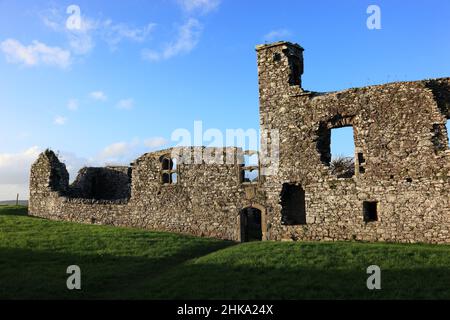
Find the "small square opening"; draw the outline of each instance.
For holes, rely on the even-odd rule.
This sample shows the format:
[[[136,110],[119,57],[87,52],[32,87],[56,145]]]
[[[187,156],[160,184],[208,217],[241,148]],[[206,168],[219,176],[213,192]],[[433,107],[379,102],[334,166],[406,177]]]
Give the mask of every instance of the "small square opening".
[[[373,222],[378,221],[378,211],[377,213],[378,206],[378,202],[370,201],[367,201],[363,202],[363,211],[364,221],[367,222]]]

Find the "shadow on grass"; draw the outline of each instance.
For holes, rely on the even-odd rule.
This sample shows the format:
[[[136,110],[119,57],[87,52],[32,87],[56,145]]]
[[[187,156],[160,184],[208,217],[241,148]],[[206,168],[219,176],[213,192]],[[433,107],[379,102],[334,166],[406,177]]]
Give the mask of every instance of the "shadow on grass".
[[[109,255],[78,255],[23,249],[10,249],[0,248],[0,298],[5,299],[401,299],[450,299],[450,293],[446,284],[450,283],[450,274],[447,268],[420,268],[405,270],[382,269],[382,291],[369,291],[366,286],[367,274],[364,268],[356,268],[344,270],[337,268],[322,269],[318,268],[286,267],[231,266],[215,263],[196,263],[188,260],[225,248],[231,244],[219,243],[214,246],[194,246],[185,251],[173,256],[160,258],[115,256]],[[76,264],[81,268],[82,290],[69,291],[66,287],[66,267]]]
[[[24,206],[6,205],[0,205],[0,215],[10,215],[23,216],[27,216],[28,214],[28,207]]]
[[[160,257],[148,257],[101,255],[92,254],[88,255],[74,255],[63,253],[38,250],[22,249],[0,248],[0,299],[128,299],[128,292],[139,286],[143,279],[150,279],[157,278],[162,274],[184,262],[233,245],[233,242],[217,242],[210,244],[193,244],[176,254]],[[81,279],[82,290],[67,290],[66,281],[69,276],[66,272],[69,265],[78,265],[81,269]],[[153,291],[151,287],[144,290]]]
[[[285,268],[281,269],[271,268],[240,268],[206,264],[200,265],[192,264],[182,266],[155,279],[151,279],[143,282],[131,298],[158,299],[260,299],[279,299],[288,300],[311,299],[437,299],[450,299],[450,292],[447,285],[450,281],[448,269],[442,268],[426,268],[411,270],[383,270],[382,275],[382,290],[368,290],[366,284],[368,276],[365,269],[358,270],[326,269]]]

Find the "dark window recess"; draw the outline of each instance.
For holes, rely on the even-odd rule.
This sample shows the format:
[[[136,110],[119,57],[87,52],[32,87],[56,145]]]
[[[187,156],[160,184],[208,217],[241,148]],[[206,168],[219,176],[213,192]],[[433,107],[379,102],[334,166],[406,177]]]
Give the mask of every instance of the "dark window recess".
[[[301,83],[301,63],[299,59],[292,59],[290,60],[291,72],[289,82],[290,85],[300,85]]]
[[[162,183],[165,184],[171,184],[172,182],[171,175],[168,173],[164,173],[162,176]]]
[[[328,166],[330,165],[331,161],[331,130],[328,128],[326,123],[322,122],[319,124],[319,128],[317,132],[317,138],[316,142],[317,148],[320,154],[320,158],[321,162]]]
[[[279,53],[274,53],[273,56],[273,61],[276,62],[280,61],[281,59],[281,54]]]
[[[364,221],[367,222],[371,222],[378,221],[378,210],[377,212],[378,206],[378,202],[365,201],[364,203],[363,201],[363,211]]]
[[[289,80],[289,84],[292,86],[301,86],[301,77],[303,73],[303,63],[301,59],[287,49],[282,52],[287,56],[290,69]]]
[[[162,161],[162,170],[172,170],[173,166],[173,162],[172,159],[168,158],[163,158]]]
[[[281,213],[281,223],[284,225],[299,225],[306,224],[306,213],[305,192],[301,186],[293,184],[289,184],[285,183],[287,184],[283,184],[281,195],[281,204],[282,208]]]
[[[363,153],[358,153],[358,164],[359,172],[360,174],[364,174],[365,172],[365,161],[366,163]]]

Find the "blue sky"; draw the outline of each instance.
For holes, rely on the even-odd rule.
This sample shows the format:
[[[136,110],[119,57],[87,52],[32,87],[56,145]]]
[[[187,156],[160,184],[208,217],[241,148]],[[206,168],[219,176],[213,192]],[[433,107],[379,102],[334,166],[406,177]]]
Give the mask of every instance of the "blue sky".
[[[198,0],[62,1],[0,0],[0,107],[2,122],[0,130],[0,199],[14,198],[16,192],[23,194],[26,187],[29,165],[40,150],[48,147],[60,151],[72,173],[85,164],[99,164],[110,161],[126,163],[141,153],[171,145],[171,133],[178,128],[193,130],[193,121],[202,120],[204,128],[258,129],[258,96],[255,45],[280,40],[287,40],[299,43],[305,48],[305,73],[303,77],[303,88],[317,91],[329,91],[388,82],[450,76],[450,2],[442,0],[419,1],[377,0],[314,1]],[[66,29],[65,22],[69,16],[65,9],[75,3],[81,10],[82,29],[75,32]],[[381,10],[381,30],[369,30],[366,26],[368,5],[377,4]],[[338,145],[340,153],[349,154],[350,146]]]

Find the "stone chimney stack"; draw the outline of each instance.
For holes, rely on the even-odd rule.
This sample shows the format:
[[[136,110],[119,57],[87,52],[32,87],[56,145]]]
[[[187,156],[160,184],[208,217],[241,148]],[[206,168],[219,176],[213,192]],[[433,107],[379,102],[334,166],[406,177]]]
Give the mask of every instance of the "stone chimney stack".
[[[288,42],[281,41],[275,43],[256,46],[258,62],[258,70],[260,94],[267,91],[276,90],[279,92],[289,90],[289,87],[296,87],[301,88],[301,77],[303,73],[303,52],[304,50],[300,45]]]

